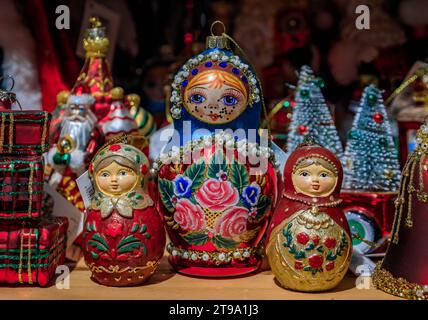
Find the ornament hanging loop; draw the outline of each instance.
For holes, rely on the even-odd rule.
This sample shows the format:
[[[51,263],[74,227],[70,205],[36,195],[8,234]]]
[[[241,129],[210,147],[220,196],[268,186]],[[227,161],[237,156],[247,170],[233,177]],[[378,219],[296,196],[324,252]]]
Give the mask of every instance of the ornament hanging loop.
[[[222,35],[226,33],[226,27],[222,21],[218,20],[214,21],[211,25],[210,32],[211,32],[211,36],[217,36],[214,33],[214,26],[218,24],[219,25],[223,27],[223,31],[219,34]]]
[[[11,85],[9,89],[6,90],[0,89],[0,100],[8,100],[11,104],[16,103],[17,103],[21,111],[22,109],[22,107],[16,96],[17,95],[11,91],[13,90],[15,83],[15,81],[13,77],[14,76],[8,75],[4,76],[1,76],[0,78],[0,82],[2,82],[4,80],[9,80],[11,81]]]
[[[222,22],[218,20],[212,23],[210,31],[211,31],[211,36],[206,37],[206,48],[208,49],[212,49],[216,48],[221,49],[225,49],[230,50],[229,40],[228,39],[225,35],[226,35],[226,28],[223,22]],[[224,28],[223,29],[222,33],[219,35],[215,35],[214,32],[214,26],[218,24],[220,25]]]

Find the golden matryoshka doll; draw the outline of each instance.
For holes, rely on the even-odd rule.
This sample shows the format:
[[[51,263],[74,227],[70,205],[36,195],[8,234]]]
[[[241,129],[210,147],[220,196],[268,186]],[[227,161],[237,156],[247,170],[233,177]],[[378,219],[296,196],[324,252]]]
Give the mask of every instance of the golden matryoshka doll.
[[[98,152],[91,163],[89,171],[95,190],[95,194],[85,222],[83,237],[83,245],[85,261],[92,273],[91,278],[98,283],[110,286],[129,286],[143,283],[154,273],[164,252],[165,244],[165,231],[161,219],[147,190],[149,162],[143,152],[131,145],[123,143],[115,143],[105,147]]]
[[[352,253],[352,247],[351,236],[348,224],[340,204],[339,195],[343,176],[341,163],[333,153],[325,148],[311,143],[307,143],[299,146],[288,158],[284,169],[284,192],[275,210],[268,232],[266,249],[271,268],[276,278],[283,287],[299,291],[322,291],[332,289],[342,280],[348,269]]]
[[[243,275],[257,270],[261,264],[261,241],[265,234],[271,213],[277,198],[277,171],[275,167],[274,156],[268,140],[259,135],[260,115],[262,108],[262,98],[260,84],[253,68],[232,50],[228,38],[223,36],[212,36],[207,38],[207,49],[185,63],[175,77],[171,98],[171,113],[174,118],[175,137],[169,143],[171,147],[168,152],[163,152],[152,167],[158,174],[159,199],[157,203],[171,241],[167,247],[170,254],[169,260],[176,270],[184,274],[205,277],[221,277]]]

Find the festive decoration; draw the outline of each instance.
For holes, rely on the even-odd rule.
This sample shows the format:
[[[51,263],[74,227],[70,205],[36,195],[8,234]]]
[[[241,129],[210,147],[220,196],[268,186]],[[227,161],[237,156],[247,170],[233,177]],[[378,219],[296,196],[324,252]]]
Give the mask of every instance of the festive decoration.
[[[414,139],[416,130],[420,127],[424,120],[428,115],[428,110],[425,106],[426,102],[425,100],[428,92],[428,64],[424,62],[418,61],[411,68],[402,84],[392,93],[386,103],[391,102],[391,106],[390,111],[392,115],[398,121],[398,134],[400,141],[400,149],[401,163],[403,166],[407,159],[409,153],[413,152],[415,143]]]
[[[109,40],[106,36],[105,28],[98,18],[92,17],[90,20],[90,25],[83,40],[83,46],[86,52],[86,56],[85,61],[79,76],[71,91],[74,95],[87,94],[93,97],[91,108],[100,126],[103,135],[108,139],[113,138],[122,134],[138,134],[136,135],[150,134],[154,129],[154,123],[150,114],[139,106],[133,105],[140,99],[133,98],[129,99],[125,96],[122,88],[114,86],[106,56],[109,48]],[[132,107],[135,109],[132,115],[129,109]],[[149,121],[141,121],[145,117],[149,118]],[[59,93],[64,96],[64,91]],[[61,110],[56,112],[60,114]],[[58,96],[56,100],[60,100]]]
[[[291,120],[293,110],[295,105],[294,96],[290,96],[284,99],[283,99],[276,103],[270,110],[268,116],[264,119],[261,127],[266,129],[268,122],[271,130],[272,141],[276,144],[281,148],[284,148],[287,141],[288,135],[288,127]]]
[[[66,235],[68,223],[67,218],[47,219],[42,216],[42,206],[44,191],[44,168],[42,154],[50,147],[47,143],[51,116],[48,112],[34,111],[11,111],[12,104],[18,101],[13,92],[6,92],[6,102],[0,112],[0,239],[1,246],[0,265],[0,283],[15,284],[35,284],[46,286],[54,274],[57,266],[64,263],[65,257]],[[4,95],[0,99],[4,101]],[[0,95],[5,93],[0,91]]]
[[[342,179],[342,168],[339,160],[331,151],[310,142],[299,146],[289,157],[285,165],[284,174],[284,182],[285,188],[282,198],[276,207],[268,232],[266,250],[271,268],[276,278],[282,286],[293,290],[304,291],[322,291],[331,289],[338,285],[346,273],[351,259],[352,247],[350,231],[341,207],[341,201],[339,195]]]
[[[51,115],[47,112],[41,111],[0,111],[0,153],[16,154],[36,154],[40,155],[49,149],[48,138]]]
[[[171,101],[171,113],[174,118],[174,128],[179,132],[179,138],[173,142],[171,148],[162,153],[158,161],[153,164],[153,173],[158,172],[158,204],[172,243],[167,247],[170,254],[169,261],[179,272],[190,275],[210,277],[235,276],[248,273],[258,269],[261,263],[259,245],[277,197],[277,179],[272,152],[265,135],[259,136],[258,130],[263,102],[260,84],[252,67],[230,49],[229,37],[224,33],[220,36],[207,37],[207,50],[192,58],[184,64],[174,79]],[[262,136],[265,140],[262,145]]]
[[[344,207],[347,217],[351,219],[351,230],[354,236],[353,243],[360,252],[365,253],[373,249],[359,238],[375,243],[383,236],[387,236],[391,230],[393,217],[392,213],[393,201],[399,186],[400,176],[400,170],[398,152],[393,141],[391,129],[383,103],[381,91],[371,84],[365,88],[351,129],[348,135],[348,141],[345,149],[344,164],[345,162],[343,188],[341,196],[345,201]]]
[[[393,192],[398,190],[400,178],[400,168],[398,158],[398,152],[394,144],[390,125],[387,119],[386,111],[384,106],[381,92],[375,86],[371,85],[366,87],[362,96],[359,109],[354,119],[354,121],[345,150],[344,162],[345,162],[345,171],[343,188],[349,190]]]
[[[91,278],[98,283],[111,286],[128,286],[140,284],[146,281],[156,270],[165,248],[165,233],[161,219],[147,190],[149,162],[143,153],[132,145],[121,143],[115,143],[102,148],[93,159],[90,168],[90,175],[95,187],[95,194],[91,204],[85,224],[83,236],[83,246],[85,261],[92,273]]]
[[[320,86],[321,82],[314,75],[309,66],[304,66],[301,68],[298,85],[296,91],[296,101],[289,129],[289,134],[287,144],[287,152],[291,154],[298,145],[304,141],[306,136],[312,137],[316,142],[330,150],[340,158],[343,156],[343,149],[332,117],[321,92]]]
[[[57,266],[62,265],[65,259],[66,234],[68,226],[67,218],[62,218],[45,219],[35,224],[0,224],[0,242],[2,246],[0,258],[0,283],[15,284],[25,284],[47,286],[52,278],[55,274]]]
[[[396,202],[395,218],[389,247],[383,261],[379,263],[376,270],[372,276],[373,282],[376,287],[388,293],[409,299],[428,299],[427,289],[428,283],[428,273],[426,267],[428,263],[428,252],[424,246],[428,239],[428,235],[426,231],[426,216],[428,197],[427,185],[428,151],[428,125],[426,121],[417,132],[417,146],[415,150],[409,157],[404,167],[398,195]]]
[[[75,181],[87,168],[92,157],[97,147],[103,142],[104,138],[102,135],[95,116],[91,111],[91,107],[94,102],[94,98],[88,94],[79,94],[74,92],[68,96],[61,123],[56,132],[51,132],[52,141],[57,142],[50,149],[47,155],[47,165],[53,169],[53,173],[49,176],[49,183],[61,194],[80,210],[84,209],[81,197]]]

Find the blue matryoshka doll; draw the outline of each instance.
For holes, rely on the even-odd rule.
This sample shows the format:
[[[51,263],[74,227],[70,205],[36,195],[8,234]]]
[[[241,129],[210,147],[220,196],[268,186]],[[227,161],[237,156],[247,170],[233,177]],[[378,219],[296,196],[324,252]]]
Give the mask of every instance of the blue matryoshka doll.
[[[196,276],[213,277],[235,276],[252,272],[258,269],[261,263],[260,244],[266,230],[277,196],[277,173],[273,163],[273,152],[269,147],[267,139],[262,144],[262,136],[258,132],[263,101],[260,84],[252,67],[232,51],[229,45],[229,38],[223,32],[222,36],[208,36],[207,49],[186,62],[174,78],[171,100],[171,114],[174,119],[175,136],[167,153],[163,153],[153,167],[158,174],[158,187],[159,195],[157,204],[171,241],[167,248],[170,254],[169,260],[175,269],[184,274]],[[251,157],[259,159],[253,162]]]

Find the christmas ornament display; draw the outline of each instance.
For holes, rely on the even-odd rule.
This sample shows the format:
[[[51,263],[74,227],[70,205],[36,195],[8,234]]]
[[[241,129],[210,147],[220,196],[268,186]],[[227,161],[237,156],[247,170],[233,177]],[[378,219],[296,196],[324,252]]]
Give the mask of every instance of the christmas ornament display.
[[[86,93],[72,92],[67,99],[61,122],[56,132],[51,132],[52,141],[56,141],[47,154],[47,164],[53,169],[53,173],[49,176],[49,183],[62,195],[80,210],[84,209],[83,201],[75,181],[88,167],[90,160],[94,154],[96,149],[103,143],[104,137],[98,125],[98,122],[91,108],[95,100],[90,94]]]
[[[154,129],[153,116],[141,107],[135,108],[134,115],[139,113],[143,116],[149,117],[149,121],[135,121],[134,116],[130,113],[130,109],[136,101],[135,94],[130,96],[125,95],[123,89],[119,87],[114,87],[113,80],[111,76],[110,69],[106,56],[109,49],[109,39],[107,38],[105,28],[97,17],[92,17],[90,20],[90,26],[87,31],[86,36],[83,40],[83,46],[86,52],[86,58],[82,69],[72,91],[77,92],[84,92],[88,93],[94,97],[94,101],[92,109],[100,124],[103,133],[108,139],[121,134],[134,134],[143,135],[143,133],[150,134]]]
[[[51,117],[49,112],[13,110],[12,104],[16,102],[20,105],[14,94],[9,91],[5,98],[0,91],[0,100],[5,99],[11,104],[2,104],[3,108],[0,112],[0,249],[2,253],[0,257],[0,283],[15,284],[25,284],[46,286],[55,273],[56,267],[64,262],[65,258],[66,235],[68,223],[67,218],[59,218],[49,219],[42,215],[43,189],[44,182],[42,153],[48,150],[48,142],[49,126]]]
[[[415,150],[409,157],[403,169],[398,196],[396,202],[395,218],[389,246],[383,261],[379,263],[372,277],[374,285],[385,292],[408,299],[415,299],[419,300],[428,299],[428,252],[424,246],[428,239],[426,214],[427,210],[428,195],[427,191],[428,177],[427,171],[428,163],[428,125],[426,121],[417,132],[417,146]]]
[[[85,261],[91,271],[91,278],[101,284],[111,286],[130,286],[143,283],[154,273],[164,252],[165,244],[165,232],[162,221],[147,190],[149,163],[143,152],[131,145],[123,143],[114,143],[101,148],[92,161],[90,167],[90,175],[95,188],[95,194],[85,222],[82,245],[84,252]]]
[[[260,84],[252,67],[230,49],[229,37],[224,33],[220,36],[207,37],[207,49],[186,62],[175,76],[171,98],[171,113],[174,119],[174,128],[178,133],[177,139],[171,141],[172,145],[153,165],[153,169],[158,175],[158,206],[165,223],[171,242],[167,247],[170,254],[169,260],[176,270],[184,274],[207,277],[234,276],[249,273],[258,269],[261,263],[260,242],[267,227],[268,221],[277,196],[277,178],[272,151],[266,138],[263,144],[258,132],[261,111],[263,106]]]
[[[266,250],[271,268],[276,278],[283,287],[299,291],[323,291],[331,289],[338,285],[347,272],[352,252],[352,246],[350,230],[341,206],[339,195],[342,179],[342,167],[340,161],[331,151],[310,142],[306,142],[297,147],[287,160],[284,171],[284,192],[276,207],[270,224],[266,242]]]
[[[391,102],[390,112],[397,121],[398,127],[398,132],[400,147],[401,164],[404,165],[410,153],[414,150],[415,141],[414,140],[416,130],[420,127],[424,120],[428,115],[427,101],[428,91],[428,62],[417,61],[412,67],[399,87],[391,94],[386,103]]]
[[[43,194],[43,164],[41,154],[47,150],[48,146],[48,136],[50,120],[50,113],[41,111],[19,111],[5,110],[0,112],[0,215],[0,220],[24,220],[39,219],[41,216],[41,209]],[[11,104],[6,107],[10,108]],[[15,97],[12,101],[16,101]],[[7,97],[7,101],[11,101]]]
[[[287,152],[290,154],[301,143],[308,137],[310,137],[320,144],[333,152],[340,158],[343,156],[343,149],[332,117],[329,109],[325,102],[321,89],[324,86],[322,81],[314,76],[313,71],[307,66],[303,66],[300,72],[299,79],[296,91],[295,105],[292,114],[287,143]]]
[[[2,253],[0,257],[0,283],[15,284],[23,284],[47,286],[55,274],[57,266],[63,264],[65,260],[66,234],[68,226],[68,218],[60,217],[49,219],[43,218],[40,222],[27,224],[23,224],[19,222],[4,224],[0,223],[0,247]]]
[[[353,240],[354,246],[364,253],[372,249],[360,238],[369,237],[365,239],[375,243],[382,236],[387,236],[391,230],[393,217],[393,201],[399,186],[400,174],[399,156],[393,140],[391,126],[388,120],[386,110],[383,104],[382,92],[373,85],[369,85],[365,88],[351,129],[349,133],[344,158],[344,182],[341,196],[344,200],[344,207],[351,224],[351,232],[356,236]]]
[[[357,113],[354,119],[345,150],[344,162],[345,164],[343,189],[352,190],[394,192],[398,190],[400,178],[400,170],[398,156],[398,151],[394,144],[391,129],[383,103],[382,94],[375,86],[371,85],[364,90]]]

